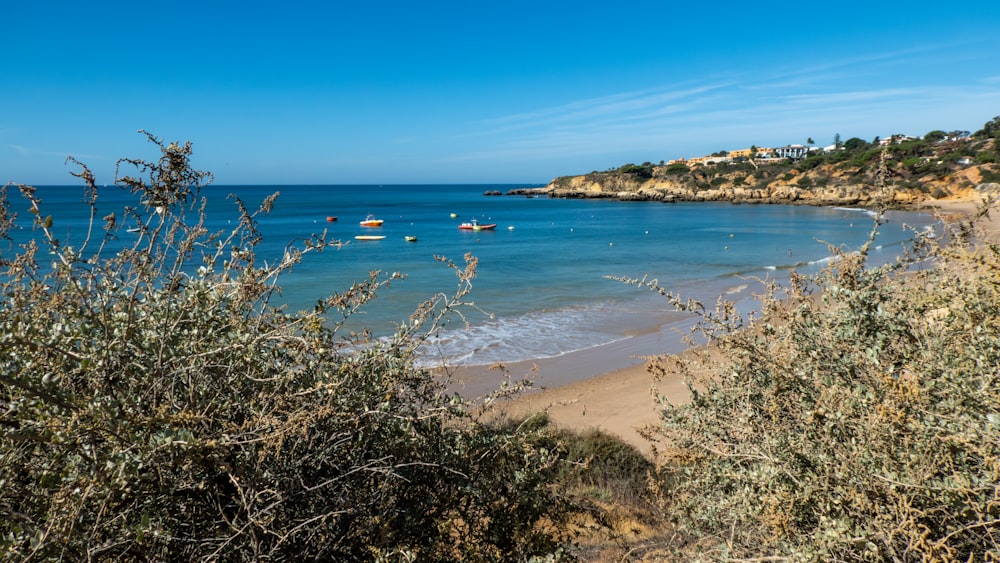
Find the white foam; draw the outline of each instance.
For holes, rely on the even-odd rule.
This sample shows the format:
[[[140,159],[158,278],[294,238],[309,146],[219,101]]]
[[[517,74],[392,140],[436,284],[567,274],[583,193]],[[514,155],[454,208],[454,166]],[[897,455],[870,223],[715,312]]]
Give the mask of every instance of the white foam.
[[[832,209],[839,211],[843,211],[847,212],[858,213],[867,215],[873,218],[878,216],[877,212],[867,209],[861,208],[839,207],[832,207]]]
[[[426,366],[445,364],[452,365],[490,365],[498,362],[511,363],[528,360],[558,357],[566,354],[622,341],[629,338],[625,332],[626,322],[615,318],[625,316],[630,322],[643,312],[618,303],[603,303],[595,306],[567,308],[548,311],[537,311],[510,318],[497,318],[484,323],[447,329],[422,347],[420,363]],[[655,314],[640,322],[655,324]]]
[[[736,294],[741,293],[748,288],[748,284],[743,284],[727,289],[724,293],[728,295]]]

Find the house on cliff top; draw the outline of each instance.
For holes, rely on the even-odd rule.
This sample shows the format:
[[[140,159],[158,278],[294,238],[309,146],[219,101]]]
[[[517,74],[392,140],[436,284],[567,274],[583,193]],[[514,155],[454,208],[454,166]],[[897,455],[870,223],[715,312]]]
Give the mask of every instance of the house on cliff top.
[[[809,148],[803,145],[795,144],[793,145],[789,145],[782,147],[778,147],[774,149],[775,155],[779,158],[787,158],[792,160],[796,160],[806,158],[809,152]]]

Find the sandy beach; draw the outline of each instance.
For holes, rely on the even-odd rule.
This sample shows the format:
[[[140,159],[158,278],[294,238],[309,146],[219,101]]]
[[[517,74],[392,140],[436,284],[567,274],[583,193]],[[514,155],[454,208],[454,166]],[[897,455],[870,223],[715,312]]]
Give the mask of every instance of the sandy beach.
[[[630,356],[627,351],[611,346],[552,359],[505,366],[514,378],[527,375],[535,381],[535,388],[521,394],[503,406],[511,415],[524,415],[546,410],[552,422],[560,427],[580,430],[595,428],[620,437],[646,454],[651,453],[651,445],[640,433],[641,428],[657,423],[655,395],[660,395],[674,403],[686,402],[690,395],[683,381],[668,374],[656,381],[648,369],[647,358]],[[977,199],[933,201],[921,208],[950,221],[969,216],[977,210]],[[467,383],[466,395],[473,396],[484,391],[482,374],[459,374],[459,379]],[[1000,238],[1000,218],[994,213],[979,222],[987,236]],[[608,355],[620,354],[616,361],[631,364],[626,367],[598,373],[592,370],[608,363]],[[663,349],[662,354],[685,353],[678,336],[671,349]]]

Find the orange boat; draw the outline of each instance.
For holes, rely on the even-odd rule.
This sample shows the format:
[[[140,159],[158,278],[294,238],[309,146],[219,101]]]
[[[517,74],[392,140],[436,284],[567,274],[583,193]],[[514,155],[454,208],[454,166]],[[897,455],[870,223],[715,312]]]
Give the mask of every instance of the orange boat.
[[[371,227],[381,227],[384,221],[381,219],[376,219],[373,214],[369,214],[366,219],[360,222],[360,226]]]
[[[480,224],[475,218],[469,222],[464,222],[459,225],[459,229],[466,230],[473,230],[477,231],[484,230],[494,230],[497,225],[496,223],[488,224]]]
[[[335,222],[337,221],[337,217],[335,216],[327,216],[326,219],[327,222]]]

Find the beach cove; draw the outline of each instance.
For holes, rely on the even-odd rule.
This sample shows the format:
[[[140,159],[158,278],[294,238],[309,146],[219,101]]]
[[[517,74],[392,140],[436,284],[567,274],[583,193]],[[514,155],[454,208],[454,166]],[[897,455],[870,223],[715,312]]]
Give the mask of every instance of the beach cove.
[[[502,362],[514,378],[528,374],[538,388],[606,384],[598,394],[620,403],[624,410],[641,411],[623,388],[622,370],[643,375],[643,405],[651,405],[644,359],[654,355],[683,352],[691,318],[675,311],[664,297],[611,278],[652,279],[676,294],[712,305],[721,295],[749,309],[762,279],[785,280],[789,271],[816,272],[831,258],[827,244],[848,250],[858,248],[871,233],[873,212],[864,209],[824,205],[736,205],[726,202],[665,203],[593,199],[484,195],[514,188],[494,185],[415,185],[411,186],[208,186],[207,228],[213,231],[231,228],[236,217],[229,193],[238,196],[252,210],[270,194],[279,193],[272,212],[258,218],[263,241],[258,249],[261,260],[277,261],[287,249],[321,232],[338,244],[308,256],[282,281],[277,303],[293,310],[309,309],[322,296],[346,289],[375,271],[405,274],[344,325],[344,330],[369,329],[377,337],[389,335],[423,300],[455,291],[457,277],[439,256],[462,268],[466,254],[480,261],[464,318],[450,317],[421,360],[426,367],[447,366],[456,373],[455,390],[476,398],[496,388],[503,378],[489,367]],[[39,187],[47,212],[56,217],[55,232],[66,244],[78,244],[87,220],[79,186]],[[920,210],[889,212],[872,255],[874,260],[894,260],[914,230],[939,229],[940,219]],[[618,423],[602,422],[595,402],[580,395],[555,400],[566,412],[587,410],[587,418],[571,423],[613,428]],[[129,195],[114,187],[105,187],[98,205],[99,214],[127,204]],[[485,231],[461,230],[460,224],[475,219],[498,227]],[[378,226],[361,226],[369,214],[383,222]],[[131,235],[125,232],[119,243],[128,244]],[[548,398],[531,399],[541,406]]]
[[[535,389],[523,393],[503,406],[505,414],[516,417],[546,411],[552,423],[559,427],[576,430],[597,429],[619,437],[646,455],[651,455],[653,444],[642,435],[642,429],[658,423],[657,397],[661,397],[676,405],[690,400],[690,393],[683,380],[674,373],[654,378],[646,358],[634,358],[634,364],[576,380],[571,374],[587,369],[594,357],[581,356],[536,364],[524,363],[507,366],[512,375],[529,375],[537,384]],[[950,222],[965,220],[976,212],[982,199],[974,193],[964,197],[923,203],[918,207]],[[990,240],[1000,240],[1000,218],[995,213],[979,219],[976,224]],[[679,350],[665,350],[662,354],[690,354],[694,351],[686,346]],[[466,374],[475,380],[476,374]],[[616,353],[609,349],[606,354]]]

